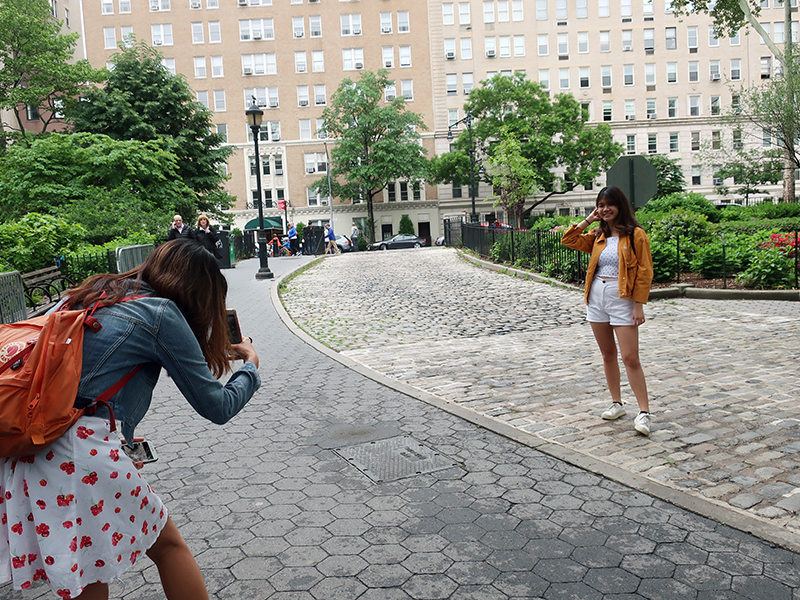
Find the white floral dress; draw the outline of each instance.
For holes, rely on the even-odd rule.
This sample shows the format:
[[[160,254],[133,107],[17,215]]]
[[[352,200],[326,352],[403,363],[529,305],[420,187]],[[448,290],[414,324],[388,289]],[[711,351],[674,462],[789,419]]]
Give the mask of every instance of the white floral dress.
[[[47,582],[58,598],[75,598],[92,582],[109,582],[129,569],[156,540],[168,519],[166,508],[122,450],[119,438],[111,432],[108,420],[94,416],[84,416],[66,433],[49,447],[34,455],[0,460],[0,583],[11,581],[16,589],[26,589],[38,582]]]

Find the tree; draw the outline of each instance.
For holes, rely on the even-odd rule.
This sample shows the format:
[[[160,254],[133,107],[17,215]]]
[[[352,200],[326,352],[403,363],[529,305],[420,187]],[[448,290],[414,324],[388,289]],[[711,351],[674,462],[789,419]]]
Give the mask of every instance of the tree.
[[[78,33],[64,35],[60,33],[61,23],[53,18],[49,2],[45,0],[1,0],[0,5],[0,109],[8,109],[14,114],[15,123],[2,122],[0,133],[5,139],[7,132],[15,132],[15,137],[26,138],[21,115],[25,113],[26,104],[40,110],[39,117],[42,132],[46,131],[56,118],[64,103],[73,101],[88,82],[101,82],[105,77],[105,70],[94,70],[86,60],[72,62],[75,47],[79,37]]]
[[[428,172],[428,164],[418,131],[426,128],[421,116],[407,110],[403,96],[397,96],[389,103],[384,102],[384,91],[395,84],[387,78],[387,71],[381,70],[376,73],[364,72],[357,83],[348,78],[342,81],[322,115],[327,136],[335,139],[336,144],[331,152],[330,175],[333,195],[343,198],[364,198],[368,209],[368,232],[370,242],[375,242],[373,198],[395,180],[405,180],[412,186],[425,179]],[[327,179],[321,179],[314,185],[323,196],[328,194]]]
[[[473,119],[472,133],[477,162],[481,163],[493,156],[500,147],[498,133],[518,140],[520,154],[528,163],[534,174],[531,179],[534,191],[545,194],[523,212],[527,213],[553,195],[566,193],[578,185],[589,185],[601,173],[607,170],[623,151],[623,147],[613,141],[610,127],[605,122],[592,127],[587,124],[588,114],[570,94],[557,94],[553,100],[538,84],[527,80],[525,74],[517,72],[512,76],[497,75],[472,91],[464,108]],[[469,150],[468,131],[463,130],[454,144],[454,151],[436,158],[431,169],[437,182],[452,181],[458,183],[469,181]]]
[[[765,153],[757,149],[738,149],[730,151],[719,151],[711,155],[703,162],[710,162],[714,168],[714,177],[722,179],[734,178],[734,193],[743,196],[747,205],[750,195],[767,193],[758,187],[767,184],[775,184],[782,179],[783,167],[780,152]],[[727,196],[730,191],[730,187],[724,184],[714,186],[719,194]]]
[[[399,225],[398,233],[402,234],[415,235],[415,232],[413,222],[407,214],[402,214]]]
[[[115,140],[107,136],[83,133],[73,134],[56,133],[34,138],[30,145],[14,144],[0,156],[0,211],[9,221],[34,212],[60,216],[74,224],[80,224],[88,231],[87,240],[92,243],[102,243],[115,237],[123,237],[133,232],[144,231],[153,234],[163,234],[175,213],[190,214],[194,206],[194,193],[177,177],[178,161],[176,156],[165,149],[166,143],[159,140],[144,142]]]
[[[487,160],[488,167],[487,174],[494,189],[500,192],[489,198],[494,200],[494,206],[502,205],[512,217],[512,222],[518,227],[522,227],[525,200],[538,191],[536,187],[537,173],[530,165],[529,161],[521,155],[521,143],[515,138],[501,134],[501,139],[496,148],[493,156]]]
[[[667,155],[653,154],[644,157],[657,169],[657,191],[653,199],[662,198],[671,194],[685,191],[685,177],[679,159],[670,159]]]
[[[161,54],[144,43],[137,43],[130,47],[121,47],[119,52],[112,57],[114,67],[105,86],[84,94],[84,101],[78,103],[68,110],[67,117],[74,125],[75,131],[104,134],[118,140],[135,140],[142,141],[161,140],[163,148],[177,156],[177,175],[195,194],[194,205],[184,211],[186,217],[201,212],[227,218],[222,211],[230,207],[232,199],[222,187],[227,177],[220,169],[234,152],[232,148],[222,145],[225,141],[224,136],[215,132],[211,112],[195,100],[195,93],[182,76],[173,76],[161,63]]]

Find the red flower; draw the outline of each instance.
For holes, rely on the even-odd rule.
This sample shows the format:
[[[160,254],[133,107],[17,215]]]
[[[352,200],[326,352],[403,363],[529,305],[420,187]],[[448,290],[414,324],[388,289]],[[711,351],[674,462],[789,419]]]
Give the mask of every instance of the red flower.
[[[92,546],[92,541],[90,536],[82,536],[80,544],[80,548],[88,547]]]
[[[97,561],[96,559],[95,566],[96,568],[100,568],[104,566],[105,566],[105,562],[103,560],[99,559]]]
[[[12,526],[11,529],[12,532],[16,533],[21,535],[23,531],[22,523],[18,521],[18,523]]]
[[[96,516],[103,511],[103,508],[104,500],[100,500],[97,504],[93,505],[90,509],[93,515]]]
[[[134,490],[131,491],[131,495],[135,497],[137,497],[140,495],[141,491],[141,486],[137,486]]]
[[[96,456],[98,452],[97,451],[97,450],[93,448],[93,449],[90,450],[90,456]]]
[[[72,572],[77,572],[78,568],[78,565],[76,564],[74,564],[71,569]]]
[[[138,550],[132,553],[130,558],[131,564],[134,564],[136,560],[141,553],[141,552],[142,551]]]
[[[123,539],[123,535],[117,532],[116,532],[112,534],[112,545],[115,546]]]
[[[34,581],[38,581],[40,580],[45,581],[49,580],[44,569],[37,569],[34,574],[33,579]]]
[[[68,506],[74,499],[74,495],[70,494],[67,495],[61,494],[57,496],[57,500],[58,506],[63,506],[61,507]]]
[[[1,518],[2,525],[7,525],[7,514],[4,512],[2,515],[2,520]]]
[[[38,555],[36,554],[28,554],[28,563],[31,564],[38,558]]]
[[[33,522],[34,520],[33,514],[31,513],[29,513],[28,517],[27,515],[27,519],[29,522]]]
[[[53,557],[51,556],[47,556],[45,559],[45,564],[52,566],[54,563],[55,562]]]
[[[58,596],[59,596],[63,599],[69,600],[72,598],[71,595],[70,591],[66,589],[61,589],[56,592]]]
[[[42,523],[38,525],[37,524],[36,529],[35,528],[37,534],[41,535],[43,537],[48,537],[49,535],[49,527],[46,523]]]
[[[69,462],[65,462],[60,465],[61,469],[68,474],[72,474],[76,471],[75,470],[74,462],[70,461]]]
[[[63,527],[68,529],[73,527],[73,522],[69,520],[65,521],[62,524]]]
[[[13,568],[16,569],[22,568],[25,564],[26,557],[27,556],[23,555],[19,557],[12,557],[12,560]]]
[[[115,495],[115,499],[117,499],[121,498],[122,495],[121,492],[117,492]]]
[[[47,453],[46,458],[49,462],[50,461],[54,458],[54,453],[52,450]]]
[[[104,532],[108,530],[110,528],[110,524],[106,522],[102,528],[103,533]]]
[[[135,522],[135,517],[136,516],[132,515],[130,517],[130,522],[133,523]]]
[[[41,485],[39,486],[45,487],[47,485],[47,481],[45,479],[41,479],[39,483]]]
[[[81,439],[86,439],[90,436],[94,434],[94,431],[91,429],[85,428],[87,427],[80,426],[77,430],[77,436]]]
[[[70,550],[73,552],[77,551],[77,537],[73,537],[69,546]]]
[[[31,581],[27,581],[20,585],[21,590],[22,589],[28,589],[30,588],[32,584]]]
[[[118,461],[119,459],[119,451],[115,449],[110,451],[110,456],[114,462]]]
[[[24,455],[26,456],[21,456],[18,458],[19,462],[24,463],[34,463],[35,456],[33,455]]]
[[[145,506],[149,504],[149,498],[146,496],[145,496],[142,501],[140,505],[140,510],[142,510]]]
[[[93,471],[87,475],[82,478],[82,482],[85,484],[94,485],[98,480],[97,473]]]
[[[120,507],[116,507],[114,512],[118,514],[119,513],[121,512],[121,508]]]
[[[148,525],[147,521],[144,521],[142,528],[142,533],[145,535],[147,535],[148,531]]]
[[[12,495],[10,491],[6,491],[5,496],[6,499],[9,500],[12,498]]]
[[[115,471],[111,473],[110,476],[111,479],[116,479],[118,476],[119,475],[118,472]],[[119,459],[114,459],[117,460]]]
[[[43,500],[37,500],[36,505],[42,510],[46,509],[46,502]]]

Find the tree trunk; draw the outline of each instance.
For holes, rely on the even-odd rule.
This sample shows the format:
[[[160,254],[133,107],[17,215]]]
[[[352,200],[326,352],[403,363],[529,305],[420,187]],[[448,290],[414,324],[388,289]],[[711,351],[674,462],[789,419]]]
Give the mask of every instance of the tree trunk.
[[[796,202],[795,187],[795,164],[790,155],[787,148],[784,152],[784,166],[783,189],[783,202]]]
[[[373,209],[373,194],[371,191],[367,191],[366,197],[368,206],[368,220],[367,218],[368,227],[369,243],[375,243],[376,240],[375,235],[374,210]]]

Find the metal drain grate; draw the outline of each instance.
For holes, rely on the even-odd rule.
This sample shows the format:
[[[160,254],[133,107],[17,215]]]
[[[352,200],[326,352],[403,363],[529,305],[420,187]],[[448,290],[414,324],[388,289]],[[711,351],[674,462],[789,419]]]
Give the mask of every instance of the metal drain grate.
[[[335,450],[342,457],[372,480],[379,483],[450,468],[459,465],[455,460],[435,451],[409,436],[399,436],[392,438],[364,443]]]

